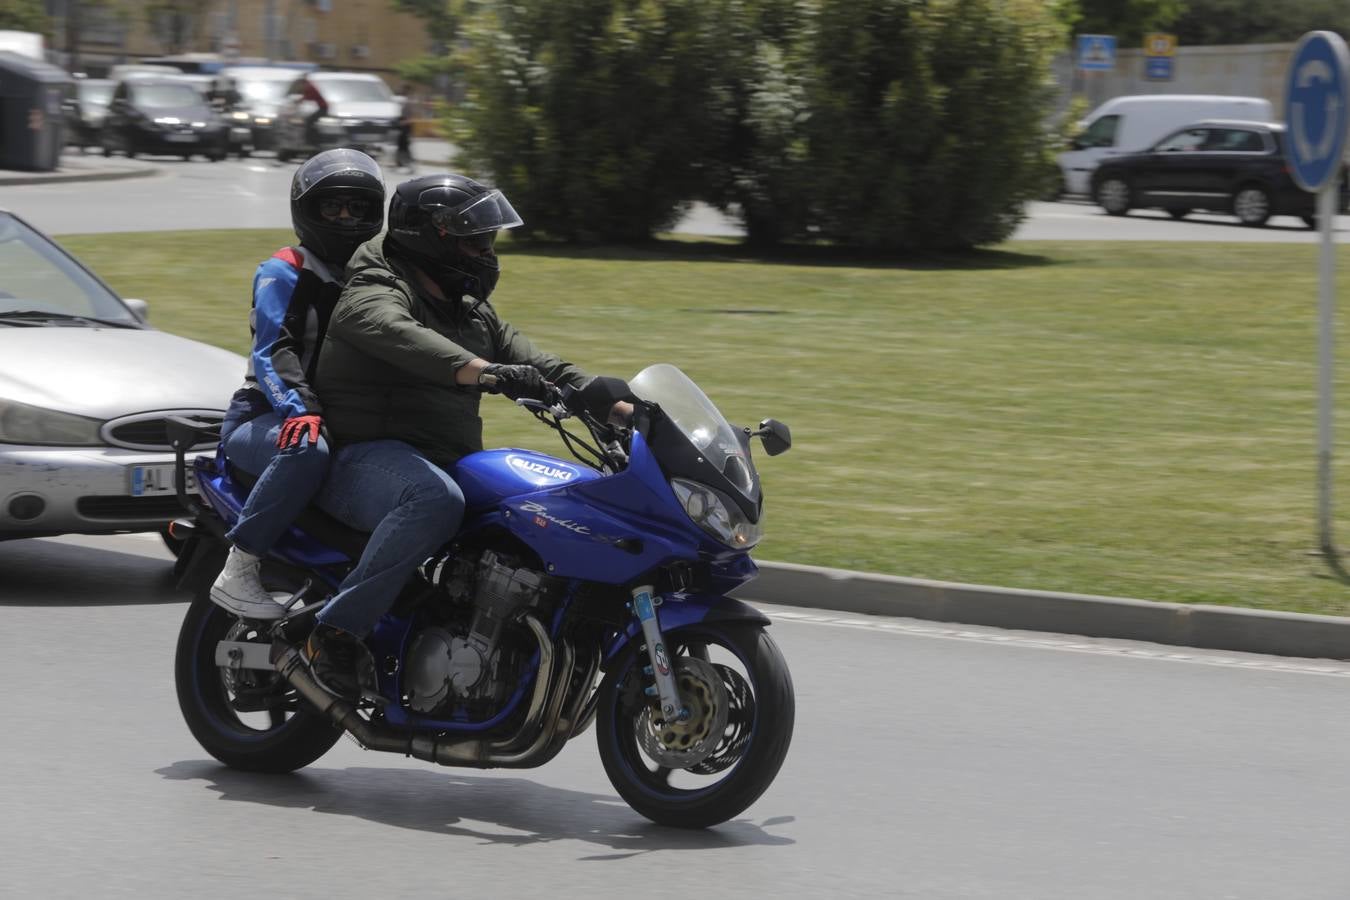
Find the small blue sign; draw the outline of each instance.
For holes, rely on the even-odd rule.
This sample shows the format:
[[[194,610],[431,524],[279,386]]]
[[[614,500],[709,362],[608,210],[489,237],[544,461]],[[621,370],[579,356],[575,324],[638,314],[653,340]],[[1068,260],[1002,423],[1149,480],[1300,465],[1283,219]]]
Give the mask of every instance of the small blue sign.
[[[1169,81],[1173,79],[1174,67],[1174,60],[1170,57],[1146,57],[1146,78],[1150,80],[1164,80]]]
[[[1115,69],[1116,49],[1116,38],[1112,35],[1077,35],[1077,49],[1078,69],[1089,71],[1110,71]]]
[[[1327,30],[1306,33],[1294,50],[1289,69],[1285,100],[1288,153],[1294,180],[1306,191],[1317,192],[1339,174],[1350,118],[1347,108],[1347,80],[1350,75],[1350,52],[1341,36]]]

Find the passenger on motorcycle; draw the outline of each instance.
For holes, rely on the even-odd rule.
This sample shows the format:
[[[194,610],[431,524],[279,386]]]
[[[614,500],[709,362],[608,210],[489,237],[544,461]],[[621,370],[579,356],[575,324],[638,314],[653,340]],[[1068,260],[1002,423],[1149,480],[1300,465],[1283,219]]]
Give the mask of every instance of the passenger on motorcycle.
[[[291,217],[299,246],[283,248],[259,265],[255,273],[250,321],[253,343],[244,384],[234,395],[221,428],[225,454],[236,468],[258,478],[236,525],[227,535],[233,543],[223,569],[209,590],[212,601],[238,615],[263,620],[280,619],[285,613],[260,582],[260,561],[318,491],[329,466],[329,447],[322,433],[324,410],[313,388],[318,352],[342,287],[345,268],[355,248],[382,230],[385,186],[378,165],[367,155],[349,148],[319,153],[297,169],[291,184]]]
[[[329,691],[350,697],[359,692],[357,666],[367,655],[361,642],[390,607],[415,567],[456,534],[464,514],[464,496],[449,472],[457,458],[483,448],[479,404],[483,390],[512,398],[548,398],[547,382],[580,387],[589,378],[581,369],[535,347],[523,334],[501,318],[489,300],[501,272],[494,245],[498,232],[523,223],[503,194],[456,173],[422,176],[399,185],[390,200],[387,234],[369,241],[356,251],[318,363],[326,414],[336,447],[329,479],[319,496],[319,505],[337,519],[372,535],[357,564],[319,615],[303,649],[314,675]],[[298,620],[283,624],[281,634],[294,643],[305,637],[310,623]]]

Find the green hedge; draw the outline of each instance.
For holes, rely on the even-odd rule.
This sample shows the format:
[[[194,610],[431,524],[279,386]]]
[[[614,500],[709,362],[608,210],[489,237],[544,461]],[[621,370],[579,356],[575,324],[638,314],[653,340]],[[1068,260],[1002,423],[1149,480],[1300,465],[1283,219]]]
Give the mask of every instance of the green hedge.
[[[701,199],[743,215],[751,243],[822,240],[886,251],[967,247],[1004,240],[1021,220],[1023,202],[1043,194],[1055,138],[1043,126],[1049,101],[1049,58],[1065,36],[1042,0],[519,0],[487,4],[465,31],[467,49],[459,51],[467,100],[452,112],[452,131],[462,150],[463,167],[503,188],[536,234],[587,241],[640,240],[671,226],[689,200]]]

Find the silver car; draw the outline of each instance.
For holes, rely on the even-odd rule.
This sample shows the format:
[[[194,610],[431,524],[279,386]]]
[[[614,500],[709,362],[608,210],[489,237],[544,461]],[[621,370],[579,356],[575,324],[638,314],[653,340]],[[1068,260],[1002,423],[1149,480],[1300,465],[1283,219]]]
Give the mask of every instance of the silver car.
[[[0,209],[0,540],[68,533],[98,534],[158,530],[173,550],[166,523],[181,514],[173,483],[174,457],[165,434],[165,418],[176,413],[219,422],[234,390],[242,383],[246,361],[238,354],[152,329],[145,323],[146,303],[122,299],[58,245],[11,213]],[[199,446],[192,455],[215,449]]]

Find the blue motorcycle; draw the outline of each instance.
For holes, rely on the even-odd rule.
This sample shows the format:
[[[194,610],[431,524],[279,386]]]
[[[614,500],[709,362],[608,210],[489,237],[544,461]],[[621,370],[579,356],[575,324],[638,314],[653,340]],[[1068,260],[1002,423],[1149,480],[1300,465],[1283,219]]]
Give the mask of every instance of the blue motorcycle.
[[[630,381],[600,377],[549,402],[517,401],[557,432],[578,463],[520,449],[491,449],[462,457],[451,472],[468,502],[462,530],[437,554],[422,564],[367,641],[360,700],[341,700],[318,683],[277,624],[239,618],[210,602],[209,587],[228,550],[224,535],[238,517],[251,481],[219,454],[199,456],[188,471],[185,452],[210,439],[209,426],[180,418],[170,428],[179,461],[178,494],[193,515],[173,523],[175,536],[186,540],[180,571],[197,589],[181,630],[176,655],[176,691],[187,724],[204,749],[228,766],[256,772],[288,772],[313,763],[347,731],[364,747],[452,766],[526,768],[544,764],[595,721],[600,760],[616,790],[638,813],[664,825],[699,828],[726,821],[748,808],[772,783],[788,751],[796,703],[788,670],[760,611],[726,595],[758,572],[748,553],[761,538],[762,492],[749,447],[757,435],[770,456],[791,447],[788,428],[769,418],[756,430],[732,427],[697,385],[674,366],[655,364]],[[312,509],[303,514],[263,564],[264,585],[294,618],[320,610],[357,559],[367,537]],[[636,407],[631,427],[611,426],[603,413],[622,398]],[[568,418],[585,425],[590,439],[565,428]],[[198,496],[186,492],[193,475]]]

